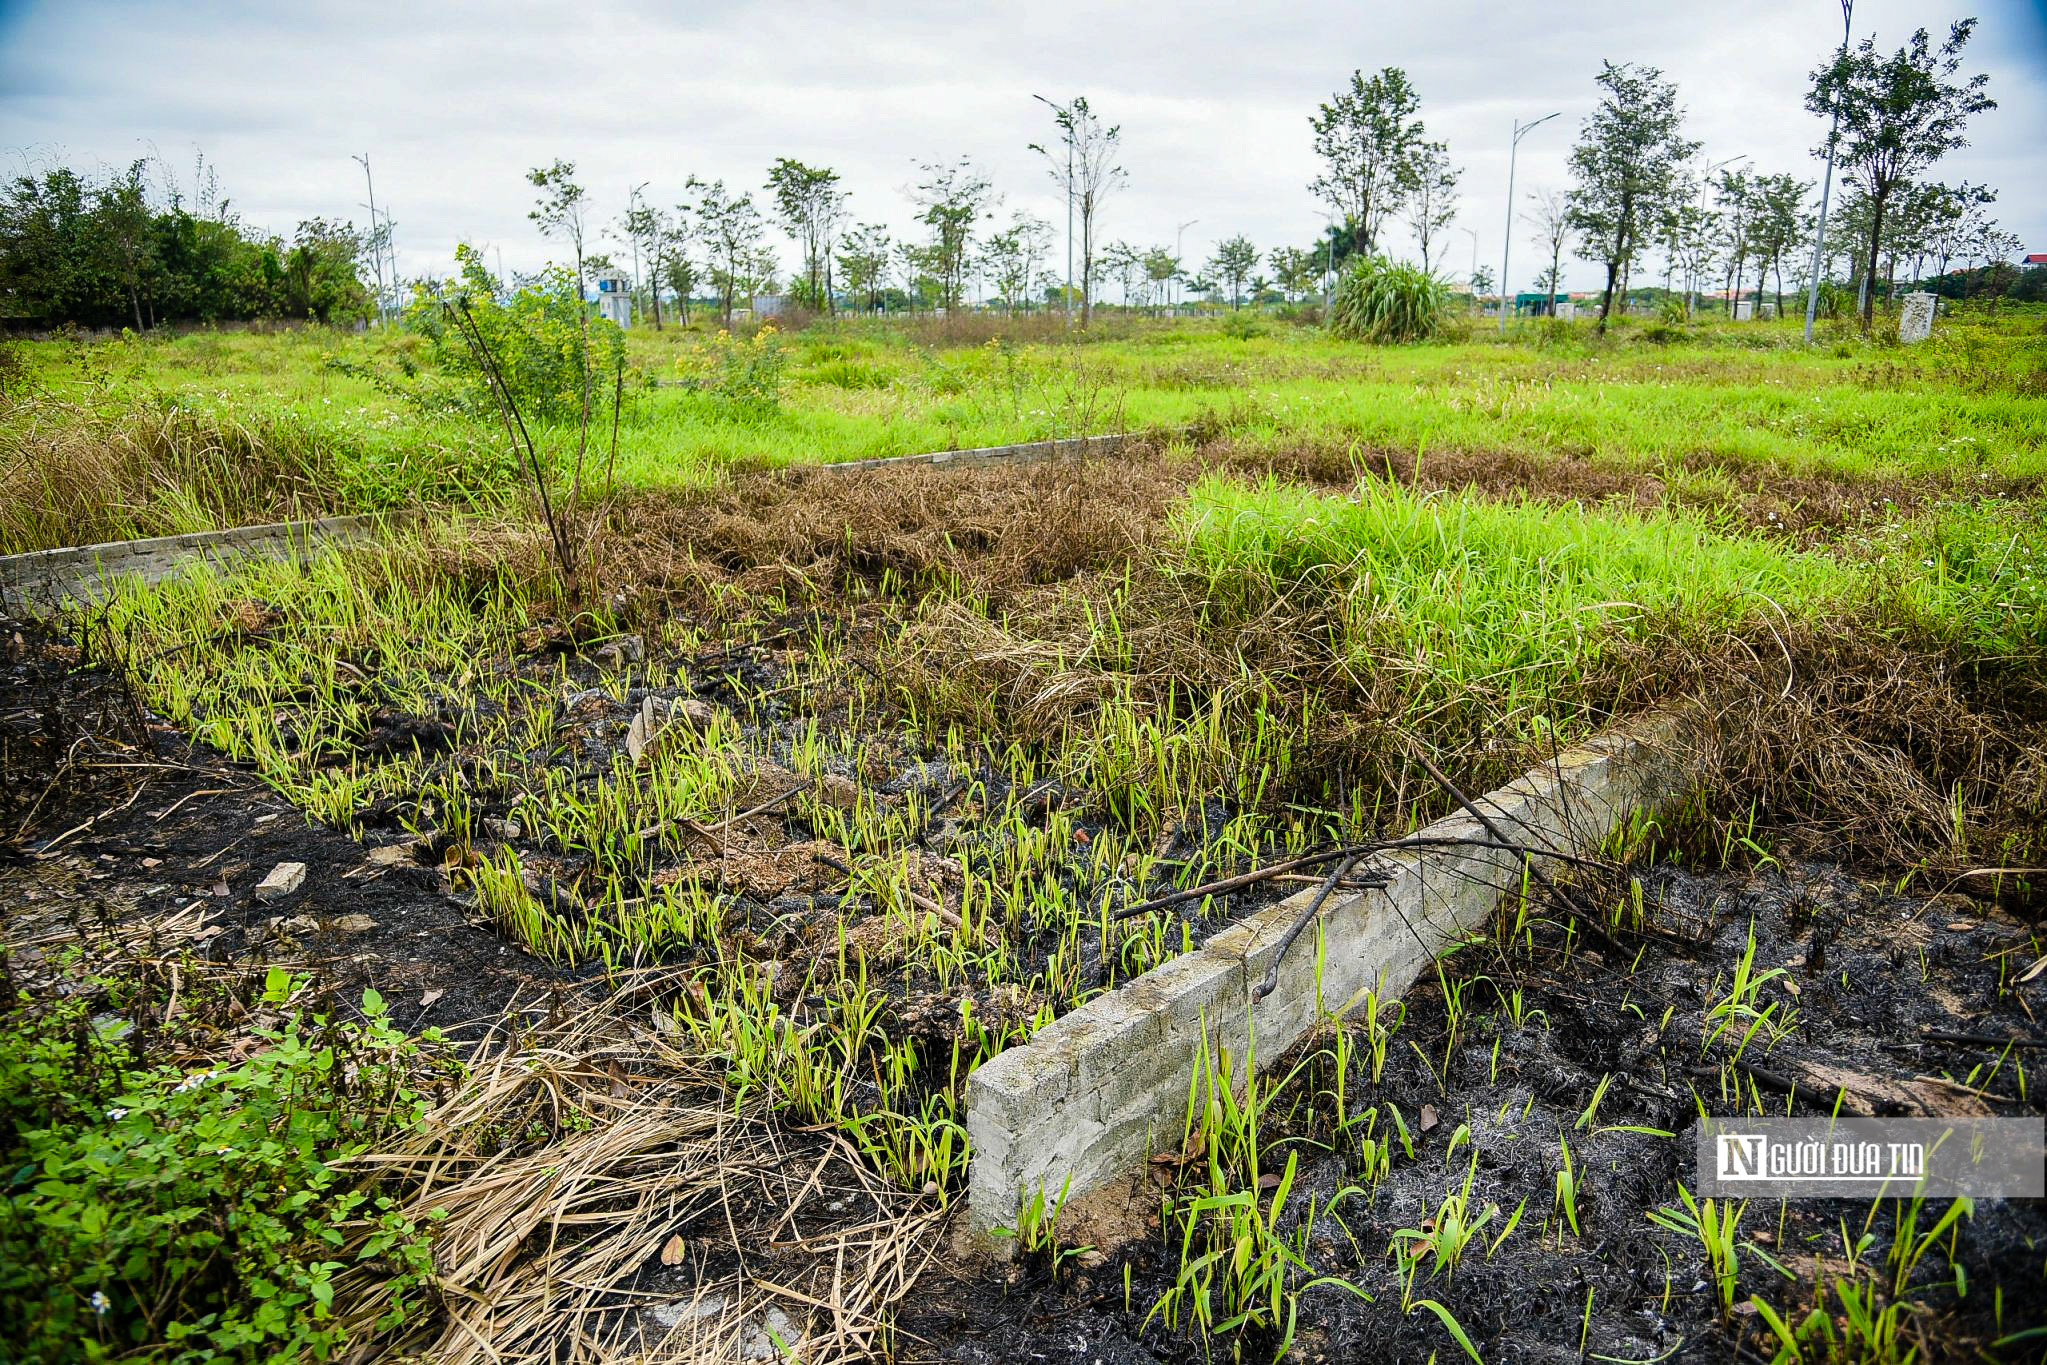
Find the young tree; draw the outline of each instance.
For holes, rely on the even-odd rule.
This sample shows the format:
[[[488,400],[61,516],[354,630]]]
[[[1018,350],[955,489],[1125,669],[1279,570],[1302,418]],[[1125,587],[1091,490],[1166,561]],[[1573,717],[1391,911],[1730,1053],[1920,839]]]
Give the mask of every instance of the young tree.
[[[1765,272],[1774,279],[1776,311],[1780,318],[1783,314],[1783,259],[1806,239],[1809,221],[1804,207],[1813,184],[1787,173],[1761,176],[1756,180],[1752,237],[1754,253],[1759,266],[1758,294]]]
[[[1047,159],[1052,179],[1072,201],[1080,226],[1081,327],[1089,325],[1094,291],[1088,283],[1095,278],[1095,239],[1097,216],[1103,200],[1126,182],[1127,172],[1116,162],[1120,151],[1120,125],[1104,125],[1092,111],[1085,97],[1077,96],[1067,104],[1051,106],[1061,135],[1054,149],[1035,143],[1029,146]]]
[[[779,158],[768,173],[767,188],[773,192],[776,211],[785,229],[797,240],[802,253],[807,302],[835,312],[831,283],[832,255],[847,196],[838,186],[839,176],[831,169],[807,166],[790,158]]]
[[[924,178],[911,193],[919,210],[918,219],[932,231],[923,264],[936,282],[938,305],[949,312],[957,309],[963,298],[968,263],[974,236],[991,203],[991,184],[966,157],[954,164],[924,163]]]
[[[1423,122],[1417,115],[1420,100],[1403,69],[1388,66],[1367,80],[1359,69],[1353,72],[1348,91],[1339,91],[1310,118],[1315,153],[1323,159],[1326,169],[1309,186],[1344,218],[1352,250],[1372,251],[1386,217],[1401,205],[1418,179],[1417,168],[1428,146]]]
[[[1978,21],[1969,19],[1954,23],[1945,42],[1935,50],[1925,29],[1917,29],[1908,43],[1889,56],[1879,54],[1873,37],[1815,70],[1805,104],[1814,114],[1839,119],[1838,159],[1848,181],[1869,199],[1869,216],[1861,272],[1865,284],[1862,312],[1863,331],[1871,327],[1878,258],[1884,239],[1886,209],[1898,188],[1952,151],[1967,145],[1963,132],[1970,116],[1996,107],[1985,92],[1987,74],[1955,81],[1965,46]]]
[[[1029,213],[1017,213],[1007,228],[990,236],[982,255],[982,262],[992,279],[1006,309],[1012,313],[1029,302],[1051,239],[1050,225]]]
[[[689,209],[685,206],[678,206],[675,220],[664,220],[658,242],[654,271],[658,285],[663,283],[674,293],[679,324],[685,328],[689,326],[690,300],[699,282],[699,271],[687,252],[691,235],[689,227]]]
[[[526,178],[541,193],[528,216],[546,236],[563,240],[571,246],[575,260],[575,285],[579,299],[583,297],[585,264],[585,223],[587,208],[586,189],[574,180],[576,164],[557,158],[549,167],[530,169]]]
[[[1103,252],[1099,264],[1105,274],[1113,274],[1117,279],[1123,304],[1128,308],[1136,302],[1138,281],[1144,276],[1145,254],[1127,242],[1118,241],[1109,245]]]
[[[848,294],[866,296],[868,309],[878,308],[891,257],[890,235],[884,225],[877,223],[862,224],[848,234],[837,258],[838,268]]]
[[[1721,169],[1713,187],[1720,218],[1722,257],[1726,269],[1728,282],[1728,313],[1731,318],[1737,315],[1746,263],[1752,248],[1754,186],[1746,169]]]
[[[1441,242],[1447,229],[1457,216],[1458,188],[1462,170],[1450,163],[1444,143],[1428,143],[1419,152],[1413,168],[1413,178],[1408,190],[1405,215],[1420,248],[1424,270],[1433,269],[1432,242]]]
[[[1524,221],[1535,227],[1537,231],[1535,242],[1546,254],[1549,264],[1538,284],[1552,295],[1559,291],[1561,279],[1561,256],[1570,236],[1569,206],[1566,197],[1553,190],[1543,189],[1531,193],[1528,197],[1531,209],[1522,215]]]
[[[1606,95],[1584,125],[1569,159],[1576,182],[1568,197],[1570,227],[1580,235],[1579,255],[1604,266],[1606,275],[1597,327],[1603,336],[1616,294],[1645,240],[1680,192],[1682,165],[1695,154],[1699,144],[1683,137],[1683,117],[1674,85],[1664,80],[1658,68],[1605,62],[1598,80]]]
[[[1220,242],[1205,271],[1226,289],[1232,308],[1241,306],[1245,282],[1256,268],[1259,260],[1259,252],[1248,237],[1239,235]]]
[[[642,202],[636,188],[627,209],[616,224],[619,235],[632,248],[635,264],[635,291],[642,281],[638,278],[642,262],[652,283],[650,302],[655,330],[662,330],[662,318],[660,309],[661,275],[659,263],[660,245],[664,227],[663,216],[658,208]]]
[[[697,196],[692,207],[697,239],[708,253],[712,281],[719,291],[722,324],[730,328],[735,298],[751,275],[749,269],[765,230],[764,219],[748,194],[729,194],[722,180],[705,182],[692,175],[685,184]]]
[[[144,281],[152,252],[152,214],[143,177],[146,160],[137,160],[118,178],[99,188],[92,219],[102,239],[111,269],[127,295],[137,332],[144,330],[142,303]],[[352,275],[355,261],[349,262]]]
[[[1148,250],[1143,256],[1143,266],[1151,300],[1155,313],[1161,311],[1171,297],[1170,284],[1183,276],[1181,261],[1169,250],[1161,246]]]
[[[1269,254],[1268,263],[1276,277],[1278,289],[1290,301],[1300,301],[1318,290],[1323,270],[1322,256],[1314,250],[1295,247],[1278,247]]]

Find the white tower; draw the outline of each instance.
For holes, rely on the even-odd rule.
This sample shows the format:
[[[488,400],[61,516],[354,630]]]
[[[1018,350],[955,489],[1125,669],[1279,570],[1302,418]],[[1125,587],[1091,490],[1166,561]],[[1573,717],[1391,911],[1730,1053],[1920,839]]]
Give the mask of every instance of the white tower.
[[[629,275],[615,269],[598,271],[594,277],[597,290],[600,314],[623,328],[630,325],[632,313],[632,302]]]

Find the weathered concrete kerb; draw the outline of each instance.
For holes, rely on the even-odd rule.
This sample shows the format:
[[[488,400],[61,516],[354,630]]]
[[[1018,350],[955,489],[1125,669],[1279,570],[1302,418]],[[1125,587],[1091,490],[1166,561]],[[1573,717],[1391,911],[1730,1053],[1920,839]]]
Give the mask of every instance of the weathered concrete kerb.
[[[180,572],[201,560],[221,562],[243,556],[283,557],[303,554],[315,544],[374,538],[392,524],[388,517],[372,514],[256,526],[31,552],[0,558],[0,603],[56,607],[67,598],[83,600],[99,596],[114,582],[131,576],[149,584]]]
[[[791,466],[792,470],[830,474],[864,472],[876,469],[925,465],[958,468],[994,468],[1102,456],[1116,453],[1135,436],[1122,433],[935,452],[812,465]]]
[[[1244,1057],[1254,1020],[1259,1058],[1273,1062],[1315,1026],[1318,997],[1314,938],[1306,934],[1281,960],[1276,991],[1253,1000],[1287,933],[1313,900],[1311,888],[1218,933],[1198,948],[1059,1018],[1024,1045],[998,1054],[970,1075],[967,1093],[967,1127],[973,1146],[969,1180],[970,1219],[978,1231],[1009,1223],[1027,1191],[1075,1199],[1140,1166],[1150,1152],[1178,1147],[1194,1063],[1203,1044]],[[1524,880],[1524,858],[1517,852],[1466,844],[1378,855],[1386,886],[1329,899],[1320,918],[1326,945],[1319,997],[1331,1010],[1357,1005],[1367,990],[1397,998],[1452,940],[1481,929]],[[1594,850],[1629,813],[1679,793],[1689,776],[1679,756],[1685,722],[1664,716],[1611,730],[1474,802],[1506,838],[1519,846],[1580,854]],[[1492,841],[1481,822],[1461,813],[1421,830],[1425,837]]]

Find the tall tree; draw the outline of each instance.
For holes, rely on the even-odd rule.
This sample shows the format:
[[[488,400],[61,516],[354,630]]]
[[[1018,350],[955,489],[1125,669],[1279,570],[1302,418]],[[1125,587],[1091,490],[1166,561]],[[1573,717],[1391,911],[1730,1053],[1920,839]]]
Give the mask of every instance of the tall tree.
[[[1549,262],[1545,275],[1548,281],[1543,287],[1553,295],[1558,291],[1561,279],[1561,257],[1571,234],[1568,202],[1565,196],[1548,188],[1529,193],[1530,209],[1522,214],[1523,220],[1536,228],[1535,242],[1544,252]]]
[[[777,214],[786,230],[798,241],[802,256],[807,302],[835,312],[830,279],[834,245],[845,209],[846,193],[838,187],[839,175],[828,168],[809,166],[789,158],[779,158],[768,173],[767,188],[772,191]]]
[[[1370,78],[1354,70],[1348,90],[1338,92],[1310,118],[1315,153],[1323,159],[1324,170],[1309,187],[1343,217],[1354,250],[1373,251],[1384,220],[1404,202],[1418,179],[1418,167],[1429,145],[1418,113],[1419,97],[1402,68],[1388,66]]]
[[[1239,235],[1220,242],[1207,268],[1207,274],[1226,287],[1232,307],[1241,307],[1244,283],[1258,265],[1259,254],[1255,246],[1247,236]]]
[[[1579,255],[1604,265],[1605,279],[1597,328],[1604,334],[1616,294],[1645,239],[1681,192],[1683,166],[1699,145],[1683,136],[1683,116],[1674,87],[1657,68],[1606,61],[1597,82],[1606,94],[1584,125],[1569,160],[1576,183],[1568,196],[1570,225],[1580,236]]]
[[[1278,247],[1268,255],[1268,263],[1276,278],[1278,288],[1288,301],[1298,301],[1306,298],[1318,288],[1323,269],[1322,255],[1315,250],[1297,247]]]
[[[912,190],[913,198],[919,210],[918,218],[931,232],[924,264],[937,283],[938,305],[949,312],[958,308],[963,298],[971,247],[991,202],[991,184],[966,157],[953,164],[923,163],[924,179]]]
[[[1908,43],[1889,56],[1880,54],[1872,37],[1814,71],[1806,103],[1811,112],[1839,120],[1839,159],[1847,180],[1868,197],[1870,212],[1860,274],[1865,282],[1861,324],[1867,333],[1872,321],[1878,258],[1884,239],[1886,209],[1899,187],[1966,143],[1964,130],[1970,116],[1996,107],[1986,93],[1987,74],[1956,81],[1963,50],[1977,23],[1973,18],[1954,23],[1945,42],[1936,50],[1924,28],[1916,30]]]
[[[749,291],[748,282],[757,274],[752,268],[766,222],[748,194],[728,192],[722,180],[706,182],[692,175],[685,184],[696,196],[691,208],[697,237],[708,253],[712,281],[719,292],[722,325],[730,328],[736,294]]]
[[[579,299],[583,296],[585,260],[585,225],[587,210],[587,191],[575,180],[576,164],[557,158],[549,167],[531,169],[526,177],[540,194],[528,216],[546,236],[564,241],[572,248],[575,261],[575,283]]]
[[[1071,200],[1080,226],[1080,288],[1083,329],[1090,323],[1093,292],[1090,283],[1095,277],[1095,240],[1098,216],[1103,201],[1127,181],[1127,172],[1116,160],[1120,154],[1120,125],[1104,125],[1083,96],[1075,96],[1068,104],[1051,106],[1060,135],[1055,146],[1030,145],[1048,160],[1051,178]]]
[[[1405,202],[1405,217],[1417,240],[1424,270],[1434,269],[1433,244],[1441,243],[1458,210],[1458,186],[1463,171],[1450,163],[1444,143],[1436,142],[1423,145],[1414,163],[1412,180]]]
[[[674,293],[679,324],[688,328],[690,299],[698,283],[698,270],[688,252],[691,236],[689,206],[678,205],[673,220],[663,216],[656,245],[655,275],[657,302],[660,287],[664,285]]]
[[[1161,246],[1150,249],[1143,255],[1143,269],[1150,288],[1150,295],[1155,312],[1161,310],[1170,296],[1170,283],[1183,275],[1181,261],[1169,250]]]

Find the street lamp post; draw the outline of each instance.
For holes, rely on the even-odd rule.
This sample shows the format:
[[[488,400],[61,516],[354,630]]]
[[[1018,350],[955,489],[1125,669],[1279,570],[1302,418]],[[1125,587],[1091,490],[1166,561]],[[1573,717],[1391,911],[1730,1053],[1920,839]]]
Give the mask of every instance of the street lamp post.
[[[1470,272],[1467,278],[1471,287],[1472,301],[1476,305],[1476,288],[1475,284],[1478,261],[1479,237],[1477,231],[1471,228],[1458,228],[1462,232],[1470,238],[1472,247]]]
[[[1826,167],[1815,238],[1804,330],[1805,344],[1811,344],[1814,334],[1822,257],[1838,134],[1839,112],[1837,107],[1833,112],[1827,147]],[[1845,57],[1851,35],[1853,0],[1841,0],[1845,31],[1840,56]]]
[[[1510,149],[1510,170],[1507,191],[1506,228],[1504,240],[1501,275],[1498,285],[1501,297],[1499,330],[1503,336],[1506,330],[1508,307],[1508,269],[1514,213],[1513,206],[1514,182],[1519,140],[1536,127],[1561,115],[1559,110],[1523,125],[1517,121],[1513,125]]]
[[[1189,220],[1176,227],[1176,244],[1174,257],[1176,270],[1179,270],[1182,257],[1184,234],[1186,227],[1196,225],[1199,220]],[[1179,279],[1175,279],[1176,291],[1180,305],[1184,303],[1184,286]],[[1176,304],[1176,317],[1179,310]]]
[[[1719,170],[1750,158],[1744,154],[1708,166],[1702,176],[1700,195],[1700,221],[1703,229],[1706,196],[1712,175]],[[1691,286],[1688,299],[1687,317],[1696,317],[1698,273],[1695,267],[1688,271]]]
[[[1067,327],[1071,328],[1073,319],[1074,215],[1073,174],[1073,141],[1072,130],[1063,126],[1067,150],[1067,166],[1065,182],[1068,209],[1066,282],[1065,289],[1065,319]],[[1060,107],[1042,95],[1032,96],[1052,109],[1057,119],[1062,113]]]

